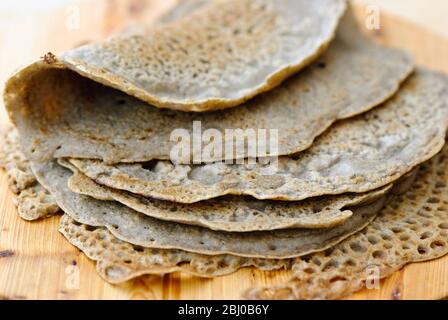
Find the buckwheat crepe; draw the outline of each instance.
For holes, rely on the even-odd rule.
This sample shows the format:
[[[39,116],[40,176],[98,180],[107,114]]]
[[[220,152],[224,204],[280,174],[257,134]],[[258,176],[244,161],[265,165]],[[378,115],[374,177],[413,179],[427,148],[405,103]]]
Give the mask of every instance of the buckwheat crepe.
[[[80,172],[66,161],[60,160],[59,163],[75,172],[68,181],[68,186],[71,191],[89,196],[100,200],[117,201],[139,212],[158,219],[201,226],[216,230],[238,232],[259,231],[292,228],[329,228],[342,223],[353,215],[350,207],[370,202],[390,191],[390,186],[364,194],[352,194],[330,197],[323,197],[294,203],[290,202],[281,203],[255,200],[248,197],[228,197],[190,205],[179,204],[147,198],[98,185]],[[30,164],[20,151],[17,140],[17,131],[13,128],[9,128],[0,147],[0,167],[4,167],[7,173],[12,191],[17,194],[16,201],[18,208],[19,215],[26,220],[34,220],[56,214],[60,211],[52,196],[38,183],[30,168]]]
[[[136,246],[117,239],[107,229],[81,225],[66,215],[62,216],[59,230],[71,243],[84,251],[89,258],[97,261],[97,270],[104,279],[112,283],[118,283],[126,281],[143,274],[161,274],[179,271],[185,272],[202,277],[213,277],[222,276],[236,271],[241,268],[252,266],[262,270],[268,271],[289,268],[292,260],[272,260],[240,257],[228,255],[207,256],[178,250],[152,249]],[[31,170],[29,162],[23,156],[18,147],[17,138],[17,131],[12,128],[8,127],[4,134],[0,135],[0,166],[7,171],[9,185],[14,194],[19,216],[26,220],[35,220],[54,215],[61,212],[50,193],[39,184]]]
[[[58,162],[73,171],[74,175],[68,180],[68,186],[73,192],[89,196],[96,199],[110,201],[116,201],[148,216],[163,220],[205,227],[209,229],[230,232],[242,232],[276,230],[290,228],[301,228],[312,229],[333,227],[344,222],[352,216],[352,207],[371,202],[390,191],[391,186],[363,194],[350,194],[338,196],[315,198],[298,202],[280,202],[255,200],[248,197],[231,196],[192,204],[181,204],[148,198],[98,185],[93,181],[78,171],[75,167],[64,161]]]
[[[253,266],[262,270],[276,270],[282,268],[289,268],[292,262],[289,258],[284,260],[270,259],[259,259],[239,257],[230,255],[220,255],[210,256],[191,253],[179,250],[154,249],[141,247],[119,240],[104,228],[82,225],[66,215],[61,220],[60,230],[71,243],[85,252],[88,257],[96,261],[99,274],[106,280],[112,283],[123,282],[143,274],[155,274],[181,271],[204,277],[220,276],[231,273],[243,267]],[[20,161],[20,154],[16,145],[10,145],[16,135],[12,129],[7,136],[8,143],[12,162],[17,161],[16,165],[22,165],[23,170],[28,170],[28,162]],[[414,179],[413,175],[409,175],[394,187],[394,194],[400,194],[409,188]],[[48,198],[53,199],[47,192],[47,198],[37,197],[32,199],[33,207],[42,208],[49,205]],[[46,192],[38,183],[31,187],[24,187],[23,192],[39,187]],[[10,164],[8,168],[14,167]],[[30,211],[35,212],[35,209]]]
[[[121,283],[145,274],[163,274],[181,271],[200,277],[217,277],[233,273],[239,269],[252,266],[264,271],[269,271],[290,268],[291,260],[287,259],[282,260],[268,259],[247,258],[229,255],[218,255],[212,256],[197,254],[179,250],[155,249],[140,247],[120,240],[115,237],[105,228],[92,227],[78,223],[65,214],[61,219],[59,230],[69,242],[84,252],[88,257],[96,262],[97,272],[107,281],[111,283]]]
[[[369,284],[373,285],[374,277],[385,278],[409,263],[429,260],[441,257],[448,254],[448,145],[442,152],[430,161],[422,165],[414,183],[409,191],[402,195],[395,197],[381,212],[374,222],[365,229],[340,243],[327,251],[296,259],[293,264],[293,278],[286,285],[270,288],[258,288],[247,291],[244,297],[254,299],[335,299],[347,296]]]
[[[91,259],[95,261],[98,273],[107,281],[114,283],[126,281],[143,274],[155,274],[179,271],[187,272],[201,277],[220,276],[231,273],[243,267],[252,266],[262,270],[277,270],[281,268],[290,268],[293,259],[261,259],[247,258],[229,255],[202,255],[178,250],[154,249],[136,246],[118,239],[104,227],[94,227],[81,224],[64,214],[61,221],[59,230],[70,242],[81,250]],[[407,191],[414,181],[417,169],[411,174],[407,175],[394,187],[393,194],[399,195]]]
[[[398,94],[382,106],[358,117],[337,123],[314,143],[310,149],[291,157],[280,157],[277,162],[271,163],[268,168],[276,170],[266,171],[266,164],[258,162],[254,165],[217,163],[202,165],[174,165],[168,161],[153,161],[149,163],[122,164],[108,165],[101,161],[88,159],[70,159],[70,162],[84,174],[98,183],[115,189],[119,189],[149,197],[183,203],[191,203],[229,194],[240,195],[251,195],[258,199],[269,199],[297,201],[316,196],[340,194],[348,192],[361,193],[381,187],[396,180],[415,167],[437,154],[443,146],[448,125],[448,78],[444,75],[424,70],[420,70],[405,83]]]
[[[0,168],[3,168],[6,172],[9,187],[13,194],[13,200],[18,212],[19,216],[25,220],[32,221],[52,216],[60,212],[60,209],[49,192],[39,184],[31,170],[29,162],[19,150],[17,131],[9,126],[0,131]]]
[[[320,229],[297,229],[240,233],[234,232],[219,232],[199,227],[158,220],[137,212],[116,202],[98,200],[71,192],[67,186],[67,182],[72,172],[53,161],[43,164],[32,164],[32,169],[40,183],[50,192],[61,209],[72,218],[80,223],[96,227],[105,227],[115,236],[124,241],[145,247],[164,249],[180,249],[186,251],[211,255],[228,254],[247,257],[285,259],[323,250],[330,247],[363,228],[372,221],[385,202],[386,196],[381,197],[373,202],[352,209],[353,215],[343,223],[332,228]]]
[[[233,107],[264,91],[271,89],[302,68],[324,51],[333,37],[339,21],[346,8],[345,0],[317,0],[311,2],[307,0],[215,0],[183,18],[167,24],[148,29],[141,33],[118,36],[97,44],[87,45],[65,53],[52,66],[53,72],[59,68],[70,69],[88,78],[120,90],[158,107],[188,111],[205,111]],[[45,72],[45,67],[38,63],[33,67]]]
[[[313,64],[277,88],[250,101],[239,107],[217,112],[199,113],[188,113],[157,109],[123,92],[94,82],[72,71],[66,69],[58,62],[48,64],[42,62],[29,66],[11,78],[6,85],[5,103],[11,118],[18,128],[24,153],[29,160],[40,162],[55,158],[67,157],[99,159],[108,163],[148,161],[154,159],[171,159],[171,152],[178,143],[176,137],[171,136],[176,129],[182,129],[193,140],[193,121],[199,121],[203,134],[208,129],[218,130],[222,136],[219,152],[202,154],[201,150],[193,149],[176,156],[177,163],[191,163],[192,157],[206,162],[215,160],[244,158],[248,156],[287,155],[308,149],[316,137],[338,119],[344,119],[367,111],[383,102],[397,91],[400,84],[413,70],[413,61],[407,54],[399,50],[378,47],[364,38],[357,29],[350,11],[344,18],[336,38],[326,53]],[[278,146],[277,151],[262,134],[258,134],[258,129],[264,129],[269,134],[271,130],[278,130]],[[253,129],[258,148],[251,150],[245,145],[244,134]],[[235,138],[233,134],[226,134],[226,129],[241,129],[243,139]],[[204,148],[212,145],[209,140],[204,140]]]

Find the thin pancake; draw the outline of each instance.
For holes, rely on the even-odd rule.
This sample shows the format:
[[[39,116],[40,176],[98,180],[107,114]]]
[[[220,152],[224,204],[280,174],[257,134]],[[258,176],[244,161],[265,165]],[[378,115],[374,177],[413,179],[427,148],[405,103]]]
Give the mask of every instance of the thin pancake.
[[[148,198],[98,185],[93,181],[81,173],[74,167],[65,161],[58,162],[73,171],[74,175],[68,180],[68,186],[71,191],[105,201],[116,201],[146,215],[162,220],[200,226],[219,231],[236,232],[264,231],[291,228],[330,228],[342,223],[352,216],[351,207],[374,200],[388,192],[392,186],[387,187],[364,194],[350,194],[338,196],[315,198],[298,202],[284,202],[262,201],[246,197],[231,196],[192,204],[180,204]]]
[[[349,12],[344,19],[336,39],[327,52],[315,63],[276,89],[252,100],[240,107],[227,110],[200,114],[158,110],[124,93],[92,82],[71,71],[56,69],[51,65],[32,66],[13,77],[6,86],[5,102],[11,118],[17,126],[21,134],[21,143],[27,158],[38,162],[56,157],[68,157],[101,159],[109,163],[147,161],[153,159],[169,159],[176,142],[169,139],[175,129],[183,129],[192,137],[192,121],[200,121],[203,133],[208,129],[217,129],[223,136],[223,148],[229,147],[234,140],[232,135],[225,135],[226,129],[278,130],[278,151],[271,150],[270,154],[288,155],[308,148],[316,138],[338,119],[344,119],[367,111],[383,102],[397,91],[399,85],[413,70],[413,60],[405,53],[399,50],[377,47],[361,35],[354,24],[354,19]],[[231,154],[217,152],[204,160],[220,160],[224,158],[240,158],[249,155],[247,148],[237,140],[234,147],[239,149]],[[184,153],[177,161],[189,162],[192,154],[202,156],[194,151]],[[257,155],[265,156],[265,152],[257,148]],[[267,142],[258,136],[259,145]]]
[[[441,257],[448,254],[448,145],[442,152],[430,161],[422,165],[414,183],[410,190],[401,196],[394,198],[381,212],[377,219],[364,230],[352,236],[324,253],[319,253],[295,260],[293,267],[294,277],[286,285],[270,288],[263,288],[253,289],[247,292],[245,297],[255,299],[337,299],[351,294],[365,287],[367,281],[373,284],[374,276],[379,276],[376,280],[387,277],[409,263],[429,260]]]
[[[8,125],[4,132],[0,132],[0,167],[6,171],[9,188],[14,194],[14,203],[17,207],[18,214],[22,218],[29,221],[36,220],[54,215],[60,212],[60,210],[53,198],[37,181],[31,170],[29,162],[19,150],[17,132]]]
[[[180,271],[190,273],[202,277],[213,277],[225,275],[244,267],[252,266],[265,271],[276,270],[284,268],[290,269],[291,259],[278,260],[274,259],[262,259],[246,258],[229,255],[210,256],[191,253],[179,250],[153,249],[136,246],[118,239],[105,228],[82,225],[65,214],[61,220],[59,230],[70,242],[84,252],[90,259],[95,260],[98,273],[107,281],[113,283],[123,282],[144,274],[162,274]],[[400,194],[407,191],[412,184],[415,175],[410,175],[395,188],[394,194]]]
[[[186,16],[169,24],[147,29],[143,33],[129,34],[114,37],[101,43],[83,46],[66,53],[54,64],[55,68],[68,68],[90,79],[118,89],[155,106],[186,111],[205,111],[232,107],[276,86],[308,64],[325,50],[334,35],[340,19],[346,8],[345,0],[316,0],[311,2],[307,0],[216,0]]]
[[[269,271],[290,268],[291,260],[275,260],[248,258],[226,255],[207,256],[178,250],[153,249],[136,246],[120,240],[115,237],[105,228],[97,228],[80,224],[65,214],[61,220],[59,230],[69,242],[84,252],[88,257],[96,262],[96,268],[99,274],[107,281],[111,283],[120,283],[145,274],[163,274],[181,271],[201,277],[214,277],[223,276],[234,272],[241,268],[253,266],[260,270]]]
[[[175,165],[167,161],[155,161],[148,164],[141,163],[108,165],[100,161],[85,159],[70,159],[71,163],[83,173],[98,183],[112,188],[124,190],[144,196],[184,203],[191,203],[228,194],[250,195],[260,199],[300,200],[321,195],[340,194],[348,192],[366,192],[388,184],[396,180],[415,167],[437,154],[443,146],[448,125],[448,80],[446,75],[420,70],[406,82],[398,94],[384,105],[365,114],[336,124],[314,143],[311,148],[293,157],[279,157],[276,172],[267,172],[264,164],[246,165],[217,163],[204,165]]]
[[[120,239],[133,244],[152,248],[177,249],[210,255],[231,254],[239,256],[281,259],[298,256],[329,248],[355,232],[360,230],[373,220],[385,201],[385,196],[381,197],[370,204],[354,208],[352,217],[342,224],[332,228],[324,229],[296,229],[245,233],[219,232],[198,227],[163,221],[146,216],[118,203],[98,200],[71,192],[66,185],[71,175],[70,170],[63,168],[54,161],[44,164],[33,164],[32,169],[40,183],[49,190],[62,210],[78,222],[97,227],[106,227],[116,236]]]
[[[175,203],[146,198],[99,185],[88,178],[67,162],[60,159],[59,163],[73,171],[74,175],[68,181],[69,188],[74,192],[86,195],[100,200],[117,201],[137,211],[158,219],[201,226],[216,230],[239,232],[271,230],[289,228],[328,228],[342,223],[352,215],[350,207],[371,201],[389,191],[390,186],[365,194],[328,197],[295,203],[277,203],[266,201],[259,201],[248,198],[234,197],[229,197],[191,205],[180,205]],[[20,217],[29,220],[34,220],[55,214],[60,210],[49,193],[37,182],[29,166],[29,162],[25,159],[19,149],[17,142],[17,131],[10,127],[0,150],[0,163],[7,171],[12,191],[17,194],[16,200]]]

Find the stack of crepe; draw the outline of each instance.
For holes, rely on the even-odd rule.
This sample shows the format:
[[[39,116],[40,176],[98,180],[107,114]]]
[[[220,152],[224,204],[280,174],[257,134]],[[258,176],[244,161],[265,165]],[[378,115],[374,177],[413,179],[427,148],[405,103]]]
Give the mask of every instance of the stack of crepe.
[[[63,212],[59,232],[97,264],[97,271],[105,280],[116,284],[144,274],[161,274],[180,271],[203,277],[222,276],[247,266],[268,270],[292,268],[293,277],[284,285],[272,288],[255,288],[243,293],[247,298],[339,298],[360,289],[368,279],[368,268],[377,268],[379,277],[385,277],[410,262],[436,258],[448,253],[448,148],[443,149],[448,123],[448,77],[415,66],[411,57],[399,49],[379,47],[362,36],[344,0],[184,0],[155,23],[130,30],[99,43],[78,47],[58,57],[50,54],[14,74],[5,85],[4,102],[15,127],[6,133],[1,160],[7,171],[21,218],[32,220]],[[173,160],[172,151],[177,145],[171,136],[176,129],[193,136],[194,121],[200,121],[202,128],[224,133],[226,129],[277,130],[276,147],[250,149],[244,142],[243,152],[213,152],[210,161],[192,161],[191,155]],[[266,171],[266,159],[275,159],[275,170]]]

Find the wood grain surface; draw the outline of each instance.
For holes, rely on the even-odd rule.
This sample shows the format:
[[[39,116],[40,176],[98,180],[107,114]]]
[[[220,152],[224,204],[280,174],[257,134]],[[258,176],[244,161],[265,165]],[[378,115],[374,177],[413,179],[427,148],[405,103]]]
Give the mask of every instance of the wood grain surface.
[[[64,239],[57,231],[59,217],[31,223],[21,220],[17,215],[12,200],[12,195],[8,189],[4,173],[0,172],[0,298],[6,299],[238,299],[242,290],[249,287],[287,282],[289,271],[261,272],[247,268],[227,277],[212,279],[201,279],[178,273],[162,276],[145,276],[121,285],[109,285],[96,274],[94,264]],[[2,58],[0,62],[0,81],[4,81],[9,73],[20,65],[49,51],[57,53],[82,43],[99,39],[122,27],[129,21],[151,19],[169,7],[171,1],[161,0],[129,0],[101,1],[85,1],[78,5],[78,9],[66,5],[37,13],[33,11],[21,13],[13,17],[5,11],[0,12],[0,44],[2,49]],[[441,299],[448,296],[448,257],[409,265],[381,283],[380,289],[362,291],[347,299]],[[421,26],[382,12],[380,30],[365,31],[378,42],[407,49],[413,53],[419,63],[431,68],[448,72],[448,39],[439,33],[432,32]],[[67,17],[79,9],[80,25],[76,30],[67,29]],[[366,13],[363,5],[354,5],[361,26],[365,23]],[[34,17],[30,23],[13,23],[14,18],[21,22],[27,14]],[[1,105],[0,125],[7,121]]]

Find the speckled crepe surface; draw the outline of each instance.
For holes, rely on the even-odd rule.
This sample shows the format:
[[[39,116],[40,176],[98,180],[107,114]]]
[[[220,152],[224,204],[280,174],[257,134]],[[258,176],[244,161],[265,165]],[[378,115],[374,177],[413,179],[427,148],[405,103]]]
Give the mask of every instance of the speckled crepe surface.
[[[291,157],[280,157],[277,163],[272,163],[276,171],[269,174],[265,172],[266,166],[260,163],[250,165],[217,163],[202,165],[174,165],[168,161],[156,161],[149,164],[140,163],[108,165],[98,160],[84,159],[70,159],[71,163],[83,173],[98,183],[109,187],[147,196],[176,202],[191,203],[228,194],[249,195],[259,199],[300,200],[321,195],[338,194],[349,192],[365,192],[389,184],[439,152],[443,146],[448,125],[448,78],[444,75],[419,69],[403,86],[398,94],[382,106],[360,116],[337,123],[317,140],[310,149]]]
[[[293,277],[289,283],[271,288],[256,288],[246,292],[245,297],[255,299],[330,299],[342,297],[362,288],[371,272],[377,272],[380,278],[386,277],[407,263],[437,258],[448,253],[448,208],[447,189],[448,148],[423,165],[411,190],[400,196],[391,197],[390,186],[369,194],[330,196],[303,200],[317,195],[368,191],[389,184],[438,152],[442,147],[447,125],[446,96],[447,79],[443,76],[419,70],[396,97],[378,109],[336,125],[317,140],[310,150],[292,157],[280,158],[282,172],[269,176],[258,175],[258,167],[214,165],[196,166],[173,166],[161,161],[139,164],[110,165],[94,160],[69,159],[75,176],[54,161],[33,165],[42,186],[36,179],[26,158],[18,151],[16,132],[10,131],[0,151],[0,166],[6,169],[11,189],[15,192],[20,215],[29,221],[60,212],[58,203],[69,212],[61,219],[60,232],[72,243],[97,262],[97,271],[110,283],[119,283],[144,274],[157,274],[182,271],[205,277],[221,276],[250,265],[268,271],[293,266]],[[110,113],[91,118],[92,130],[81,130],[67,121],[72,107],[97,104],[95,91],[110,99],[108,107],[152,108],[122,92],[106,88],[70,71],[66,67],[144,100],[151,100],[151,86],[142,88],[138,80],[147,76],[146,71],[130,80],[123,77],[122,70],[104,71],[102,62],[120,66],[122,60],[107,59],[107,50],[121,50],[121,44],[130,39],[143,48],[147,43],[138,37],[183,25],[181,20],[155,30],[143,29],[134,34],[127,33],[105,43],[76,50],[54,61],[39,62],[25,69],[9,82],[6,102],[17,125],[35,121],[24,101],[33,101],[35,107],[43,106],[43,118],[38,117],[42,138],[61,130],[48,124],[62,122],[68,129],[68,140],[50,140],[42,146],[39,140],[27,141],[25,152],[32,160],[64,156],[65,151],[81,157],[100,158],[110,163],[135,161],[123,147],[138,150],[155,143],[162,147],[136,153],[140,160],[164,159],[172,146],[159,143],[163,134],[144,125],[129,131],[126,112],[116,115]],[[390,96],[412,69],[410,58],[398,51],[389,51],[372,47],[342,25],[340,34],[328,52],[298,76],[241,107],[256,111],[255,102],[274,107],[269,95],[281,96],[291,105],[307,106],[307,99],[293,102],[294,96],[285,94],[284,90],[300,88],[300,95],[313,99],[312,79],[321,77],[318,87],[330,93],[321,100],[343,102],[334,109],[313,115],[305,120],[311,125],[301,132],[292,129],[283,143],[287,154],[305,149],[336,120],[353,116],[372,108]],[[242,213],[243,222],[226,220],[216,213],[199,222],[191,210],[186,222],[167,210],[219,203],[227,198],[239,206],[257,210],[268,201],[250,200],[236,196],[188,205],[172,203],[160,206],[161,201],[145,198],[148,194],[159,198],[189,203],[229,194],[249,194],[261,199],[302,200],[298,203],[281,203],[286,207],[315,202],[323,216],[310,215],[309,205],[304,212],[315,220],[297,216],[275,223],[276,228],[287,227],[293,221],[327,229],[300,229],[265,232],[217,232],[199,227],[160,221],[164,219],[202,225],[211,228],[247,231],[251,228],[274,228],[263,220],[266,207],[262,206],[261,219]],[[339,67],[356,66],[356,55],[350,58],[352,65],[343,65],[337,54],[359,53],[359,60],[372,58],[371,66],[382,58],[367,50],[361,53],[363,46],[390,55],[394,53],[403,60],[372,72],[396,72],[378,79],[357,74],[345,83],[337,84],[323,77],[337,60]],[[204,110],[229,107],[265,90],[271,89],[293,72],[278,69],[275,83],[264,82],[260,91],[254,90],[239,101],[205,99],[197,103],[191,100],[180,102],[163,100],[163,95],[174,88],[157,86],[156,105],[163,108]],[[193,11],[196,18],[210,19],[214,15],[207,15],[206,1],[196,0],[197,5],[159,22],[165,24]],[[102,118],[112,117],[101,123],[106,127],[114,121],[124,131],[103,134],[100,125]],[[177,119],[179,111],[157,110],[162,116],[149,119]],[[366,86],[367,81],[380,91],[364,91],[365,95],[347,89]],[[219,113],[251,116],[235,108]],[[267,17],[272,13],[269,8],[258,7],[260,16]],[[39,82],[42,91],[21,94]],[[392,190],[405,190],[411,183],[409,179]],[[342,129],[350,123],[361,132],[357,138],[354,130]],[[304,191],[299,179],[313,182]],[[327,44],[323,40],[314,57],[321,53]],[[72,60],[80,57],[86,60],[74,66]],[[303,58],[296,71],[310,62]],[[390,201],[372,223],[386,200]],[[158,183],[166,189],[154,193]],[[145,111],[134,114],[144,120]],[[392,103],[395,111],[384,112]],[[271,1],[255,0],[255,5]],[[212,193],[203,193],[211,185]],[[252,4],[243,0],[241,7]],[[261,193],[253,188],[262,185]],[[353,212],[343,209],[349,204]],[[59,90],[61,95],[49,94]]]
[[[18,142],[17,131],[9,126],[0,132],[0,167],[6,171],[9,186],[14,195],[14,204],[16,205],[19,216],[26,220],[36,220],[57,214],[60,210],[50,193],[43,188],[37,181],[30,168],[29,162],[23,155],[19,148]]]
[[[280,260],[276,259],[259,259],[239,257],[230,255],[217,255],[213,256],[203,255],[176,250],[152,249],[134,245],[120,240],[104,227],[94,227],[82,224],[72,219],[68,215],[64,215],[61,221],[59,230],[70,242],[81,250],[91,259],[96,261],[97,270],[104,279],[112,283],[123,282],[144,274],[151,274],[168,273],[178,271],[187,272],[202,277],[213,277],[225,275],[244,267],[252,266],[264,271],[283,269],[289,269],[293,260],[289,259]],[[394,188],[394,195],[401,194],[410,188],[415,178],[415,172],[402,179],[401,183]]]
[[[248,258],[226,255],[220,255],[210,256],[186,252],[179,250],[154,249],[137,246],[120,240],[105,228],[92,227],[78,223],[67,215],[63,215],[59,229],[66,239],[85,253],[90,259],[95,260],[98,273],[107,281],[113,283],[120,283],[145,274],[162,274],[180,271],[185,272],[201,277],[214,277],[226,275],[245,267],[255,267],[261,270],[267,271],[283,269],[290,269],[291,259],[279,260]]]
[[[160,16],[156,19],[155,23],[156,25],[161,24],[167,24],[180,19],[204,7],[209,4],[211,0],[178,0],[173,6]]]
[[[232,232],[240,232],[261,231],[292,228],[329,228],[341,224],[352,216],[351,207],[365,203],[371,202],[384,195],[390,190],[391,186],[363,194],[352,194],[315,198],[298,202],[262,201],[246,197],[230,196],[201,202],[193,204],[181,204],[148,198],[99,185],[81,173],[66,161],[60,160],[60,164],[72,170],[74,174],[68,181],[68,186],[71,191],[101,200],[116,201],[146,215],[163,220],[205,227],[209,229]]]
[[[385,202],[385,196],[377,199],[372,203],[352,209],[353,215],[343,223],[332,228],[324,229],[296,229],[256,232],[219,232],[200,227],[164,221],[144,215],[116,202],[97,200],[90,197],[77,194],[69,190],[67,184],[72,172],[53,161],[45,164],[33,164],[32,169],[40,183],[49,190],[62,210],[78,222],[89,225],[105,227],[120,239],[134,244],[146,247],[169,249],[179,249],[187,251],[211,255],[224,254],[230,254],[247,257],[272,258],[280,259],[294,257],[328,248],[364,227],[372,221]]]
[[[80,47],[63,54],[57,64],[64,68],[68,68],[96,81],[118,89],[158,107],[190,111],[205,111],[235,106],[262,92],[267,91],[304,67],[325,50],[332,38],[346,7],[345,0],[318,0],[311,2],[304,0],[219,0],[213,1],[183,18],[156,28],[147,28],[144,33],[128,34],[114,37],[100,43]]]
[[[159,107],[189,111],[205,111],[235,106],[259,93],[270,89],[292,74],[301,69],[324,50],[333,37],[340,18],[344,12],[346,5],[345,0],[319,0],[311,2],[304,0],[227,0],[225,1],[213,1],[183,18],[159,27],[147,30],[145,33],[113,38],[102,43],[73,50],[62,56],[62,60],[70,68],[84,75],[117,88]]]
[[[152,249],[136,246],[117,239],[105,228],[97,228],[79,224],[65,214],[60,221],[60,231],[71,243],[85,252],[88,257],[96,261],[99,274],[106,280],[112,283],[120,283],[144,274],[161,274],[179,271],[186,272],[202,277],[213,277],[226,275],[236,271],[241,268],[252,266],[267,271],[289,268],[292,260],[275,260],[239,257],[230,255],[223,255],[209,256],[191,253],[179,250]],[[26,220],[36,220],[61,212],[50,193],[37,182],[29,166],[29,162],[24,158],[18,147],[16,131],[9,127],[8,133],[2,133],[0,156],[0,166],[7,171],[11,189],[16,195],[15,199],[19,215]]]
[[[153,159],[170,159],[170,154],[177,141],[170,138],[175,129],[185,129],[193,138],[193,121],[200,121],[202,133],[209,129],[216,129],[223,135],[221,153],[204,154],[203,161],[219,160],[226,158],[239,158],[253,154],[244,144],[243,140],[233,138],[232,134],[225,134],[226,129],[254,130],[256,134],[259,129],[278,130],[278,150],[269,149],[270,145],[260,134],[255,139],[259,146],[266,145],[271,154],[288,155],[309,148],[315,138],[337,120],[347,118],[366,111],[378,105],[395,93],[401,83],[413,69],[412,59],[405,53],[399,50],[377,47],[363,37],[353,24],[353,18],[349,12],[342,23],[336,39],[325,54],[309,67],[277,88],[250,101],[241,106],[227,110],[200,114],[159,110],[120,91],[105,87],[72,72],[41,63],[24,70],[11,79],[6,91],[6,105],[13,120],[21,132],[21,143],[27,158],[38,162],[56,157],[96,158],[111,163],[145,161]],[[195,149],[180,156],[175,160],[181,162],[190,161],[192,154],[197,158],[203,154]],[[257,155],[266,156],[262,148],[257,148]],[[239,152],[226,153],[225,148],[233,148]]]
[[[374,285],[375,277],[385,278],[408,263],[429,260],[444,256],[448,253],[448,147],[446,146],[441,153],[427,163],[423,164],[412,187],[404,195],[395,197],[381,212],[375,221],[362,231],[352,236],[325,252],[319,253],[296,259],[293,264],[294,277],[285,285],[269,288],[259,288],[248,291],[245,296],[249,298],[262,299],[334,299],[349,295],[365,286],[366,282],[370,285]]]
[[[97,228],[79,224],[65,214],[60,221],[60,231],[71,243],[85,252],[87,256],[96,261],[99,274],[106,280],[112,283],[120,283],[144,274],[161,274],[179,271],[186,272],[202,277],[213,277],[226,275],[236,271],[241,268],[252,266],[267,271],[289,268],[292,260],[275,260],[248,258],[226,255],[209,256],[191,253],[179,250],[150,249],[137,246],[119,240],[104,228]],[[26,220],[36,220],[61,212],[50,193],[37,182],[30,168],[29,163],[23,156],[18,147],[17,140],[17,132],[12,128],[8,127],[8,132],[2,132],[0,148],[0,166],[7,171],[10,188],[16,195],[15,199],[19,215]]]

